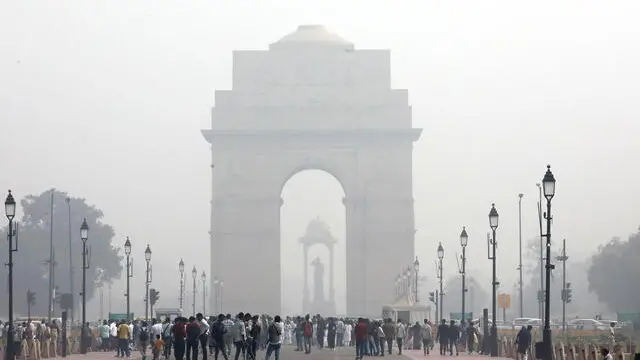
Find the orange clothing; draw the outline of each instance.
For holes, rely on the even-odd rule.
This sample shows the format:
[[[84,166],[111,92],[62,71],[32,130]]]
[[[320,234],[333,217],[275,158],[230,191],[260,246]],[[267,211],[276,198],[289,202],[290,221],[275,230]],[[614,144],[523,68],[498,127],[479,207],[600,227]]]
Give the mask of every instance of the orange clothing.
[[[161,339],[157,339],[154,344],[155,349],[159,350],[163,350],[162,349],[165,344],[163,340]]]

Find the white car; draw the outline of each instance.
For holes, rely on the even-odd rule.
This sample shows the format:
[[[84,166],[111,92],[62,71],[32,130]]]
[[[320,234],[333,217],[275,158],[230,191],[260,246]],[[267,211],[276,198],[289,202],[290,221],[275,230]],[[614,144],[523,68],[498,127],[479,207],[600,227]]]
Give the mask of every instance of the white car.
[[[602,330],[600,331],[608,330],[609,327],[604,325],[599,321],[594,319],[575,319],[568,321],[568,326],[575,329],[584,330]]]

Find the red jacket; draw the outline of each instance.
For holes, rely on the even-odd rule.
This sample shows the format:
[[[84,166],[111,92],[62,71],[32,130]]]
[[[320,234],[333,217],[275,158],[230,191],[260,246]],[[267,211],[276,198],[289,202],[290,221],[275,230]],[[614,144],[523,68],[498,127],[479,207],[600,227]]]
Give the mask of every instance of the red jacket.
[[[173,333],[175,338],[181,340],[182,340],[186,337],[186,333],[185,324],[181,322],[177,322],[173,327]]]
[[[361,322],[356,325],[355,330],[355,336],[356,340],[363,340],[367,339],[367,325],[363,322]]]

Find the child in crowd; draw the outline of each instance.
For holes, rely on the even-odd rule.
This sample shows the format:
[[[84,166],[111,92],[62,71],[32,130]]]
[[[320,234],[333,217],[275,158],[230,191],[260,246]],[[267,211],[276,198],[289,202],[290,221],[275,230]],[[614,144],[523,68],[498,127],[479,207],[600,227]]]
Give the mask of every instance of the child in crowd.
[[[162,352],[165,344],[160,335],[159,334],[157,335],[153,345],[153,360],[159,360],[159,356]]]

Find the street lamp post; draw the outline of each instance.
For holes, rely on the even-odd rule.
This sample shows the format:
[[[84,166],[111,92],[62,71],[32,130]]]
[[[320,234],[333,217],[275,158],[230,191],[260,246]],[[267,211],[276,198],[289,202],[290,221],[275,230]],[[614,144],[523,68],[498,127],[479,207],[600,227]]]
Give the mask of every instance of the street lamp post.
[[[519,310],[520,318],[524,318],[523,309],[523,276],[522,253],[522,201],[523,195],[521,192],[518,196],[518,206],[519,224],[518,222],[519,228],[519,264],[518,268],[519,272]]]
[[[492,236],[488,243],[488,256],[489,260],[492,260],[492,323],[490,333],[490,340],[491,342],[490,347],[491,357],[498,357],[497,329],[496,324],[496,289],[499,284],[496,277],[496,232],[498,225],[499,216],[494,204],[493,203],[489,215],[490,227],[492,231]]]
[[[461,326],[465,326],[465,308],[466,286],[466,247],[468,243],[468,235],[464,226],[460,236],[460,242],[462,249],[461,261],[462,263],[461,271],[460,271],[462,279],[462,297],[461,304],[462,304],[461,323],[460,321]]]
[[[85,333],[86,329],[86,272],[89,267],[88,261],[87,256],[88,258],[87,244],[89,228],[85,217],[82,223],[80,229],[80,236],[83,244],[82,247],[82,294],[81,292],[82,300],[82,314],[81,337],[81,353],[86,355],[87,351],[87,346],[86,339],[87,337]]]
[[[214,277],[213,283],[214,299],[214,314],[218,314],[220,312],[219,308],[219,304],[218,300],[219,296],[219,281],[217,277]]]
[[[68,212],[68,232],[69,254],[69,270],[70,288],[70,292],[72,295],[72,300],[70,306],[71,306],[70,311],[70,316],[72,323],[74,322],[75,318],[74,319],[75,309],[75,301],[73,301],[73,297],[75,297],[74,284],[74,279],[73,275],[74,271],[73,262],[72,239],[71,209],[71,199],[67,196],[66,201]]]
[[[412,281],[412,274],[413,272],[410,267],[408,267],[405,269],[406,281],[406,292],[405,296],[409,297],[412,291],[413,284]]]
[[[443,266],[444,250],[442,245],[440,241],[437,250],[437,254],[439,262],[438,276],[440,288],[440,295],[439,293],[440,299],[439,304],[440,316],[440,320],[441,322],[443,318],[444,320],[443,313],[443,294],[444,296],[443,287]]]
[[[414,292],[415,302],[418,303],[419,301],[418,295],[419,295],[418,287],[419,267],[420,264],[419,263],[417,255],[416,258],[413,264],[414,265],[415,277],[415,287]]]
[[[146,270],[145,293],[145,317],[146,321],[149,321],[149,287],[151,283],[151,266],[150,264],[152,252],[150,248],[149,244],[148,244],[145,251]]]
[[[197,270],[195,266],[194,266],[192,271],[193,283],[193,297],[192,308],[193,316],[197,315],[196,314],[196,286]]]
[[[550,165],[547,165],[547,170],[542,181],[543,185],[543,192],[547,203],[547,207],[545,215],[546,223],[546,262],[545,267],[546,271],[545,288],[545,313],[543,335],[543,343],[544,347],[543,360],[552,360],[552,355],[551,349],[552,345],[552,333],[550,327],[550,294],[551,272],[555,267],[551,262],[551,223],[552,219],[551,210],[551,201],[555,194],[555,185],[556,181],[553,174],[550,169]]]
[[[206,316],[206,273],[203,271],[201,275],[202,284],[202,288],[203,294],[202,293],[203,301],[203,316]]]
[[[180,309],[182,312],[183,306],[184,286],[184,262],[182,258],[179,263],[180,281],[180,288],[179,301]]]
[[[219,282],[219,296],[218,294],[219,301],[219,305],[220,311],[222,314],[223,310],[223,296],[224,282],[225,281],[221,280]]]
[[[127,320],[131,322],[130,301],[130,280],[133,276],[133,263],[130,257],[131,251],[132,250],[131,243],[128,236],[124,245],[124,249],[126,257],[126,267],[127,271],[126,278],[126,302]]]
[[[18,251],[17,237],[14,245],[13,240],[14,233],[13,226],[13,220],[15,216],[16,206],[16,202],[9,189],[5,202],[5,210],[6,216],[9,222],[8,229],[8,236],[9,248],[8,261],[7,265],[9,269],[8,278],[8,303],[9,309],[8,320],[9,322],[8,327],[7,338],[10,343],[14,337],[13,298],[13,252]],[[14,353],[14,346],[6,346],[6,360],[13,360],[15,356]]]

